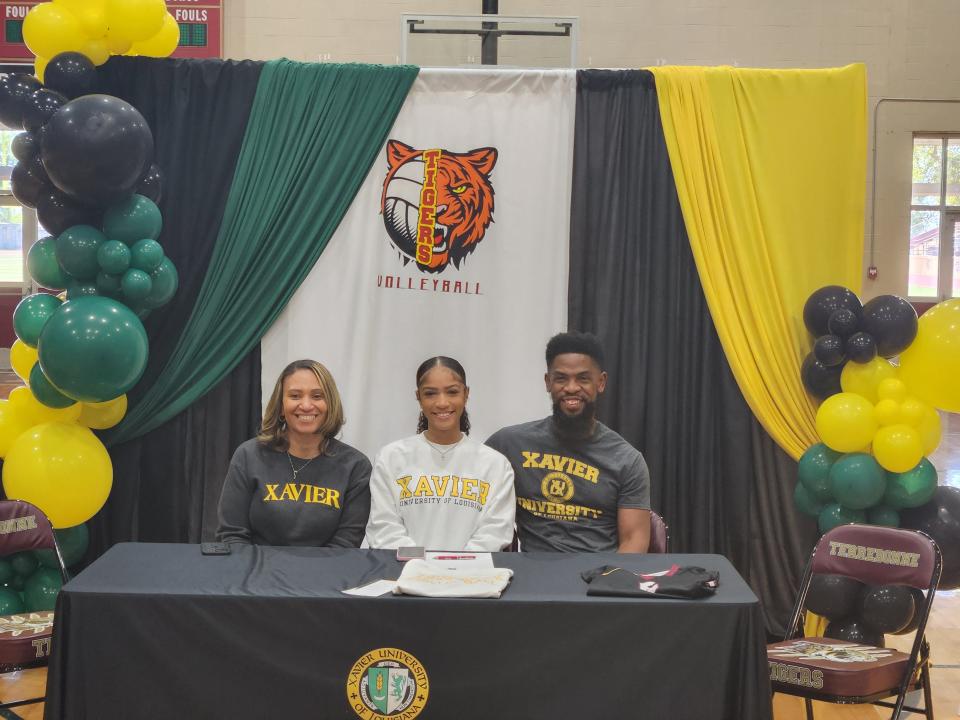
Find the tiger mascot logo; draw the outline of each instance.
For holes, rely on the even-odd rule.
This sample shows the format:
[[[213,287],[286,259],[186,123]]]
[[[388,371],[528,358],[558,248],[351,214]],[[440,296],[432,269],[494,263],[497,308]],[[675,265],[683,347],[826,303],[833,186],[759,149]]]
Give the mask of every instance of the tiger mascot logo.
[[[383,187],[381,210],[388,235],[406,264],[413,259],[421,271],[440,273],[451,263],[458,269],[463,259],[477,247],[493,219],[494,193],[489,177],[497,159],[497,149],[489,147],[480,148],[464,153],[456,153],[440,148],[419,150],[397,140],[388,140],[386,152],[389,168]]]

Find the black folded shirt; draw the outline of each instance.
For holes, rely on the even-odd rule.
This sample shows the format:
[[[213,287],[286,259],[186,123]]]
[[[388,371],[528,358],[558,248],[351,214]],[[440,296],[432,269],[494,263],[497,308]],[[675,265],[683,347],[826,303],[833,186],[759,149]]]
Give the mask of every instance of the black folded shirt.
[[[652,573],[643,573],[611,565],[607,565],[580,573],[582,579],[589,584],[587,594],[593,596],[649,597],[686,599],[704,597],[714,594],[719,582],[719,572],[697,567],[683,567],[675,564],[669,569]]]

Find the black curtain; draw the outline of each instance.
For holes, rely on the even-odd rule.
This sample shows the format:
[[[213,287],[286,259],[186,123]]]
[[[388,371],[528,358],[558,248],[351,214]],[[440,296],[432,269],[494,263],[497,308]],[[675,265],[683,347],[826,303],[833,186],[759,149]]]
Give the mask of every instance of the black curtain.
[[[263,63],[248,61],[156,59],[115,57],[99,69],[99,91],[127,100],[146,117],[155,138],[155,161],[163,172],[163,195],[159,203],[165,223],[159,241],[179,271],[180,286],[173,300],[144,321],[150,343],[150,361],[141,382],[127,395],[132,406],[161,373],[193,308],[209,264]],[[165,425],[135,440],[110,448],[114,469],[114,486],[106,506],[91,522],[91,558],[121,540],[197,542],[212,535],[219,489],[235,446],[254,434],[259,423],[260,371],[259,345],[210,393]]]
[[[805,557],[817,536],[813,523],[798,518],[790,503],[797,465],[759,427],[734,380],[708,310],[685,229],[663,135],[653,75],[646,71],[588,71],[578,72],[572,200],[569,299],[569,327],[596,333],[604,343],[610,380],[600,408],[601,419],[642,451],[651,471],[651,503],[670,526],[672,552],[711,552],[726,555],[761,598],[771,633],[780,634],[790,612]]]

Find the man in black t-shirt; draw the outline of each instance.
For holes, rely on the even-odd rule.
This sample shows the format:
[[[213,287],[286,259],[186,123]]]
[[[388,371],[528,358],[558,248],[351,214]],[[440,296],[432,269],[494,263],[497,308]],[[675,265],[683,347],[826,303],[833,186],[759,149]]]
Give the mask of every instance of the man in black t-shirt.
[[[522,551],[596,551],[647,552],[650,534],[649,475],[643,456],[617,433],[596,420],[596,401],[607,385],[602,348],[596,336],[583,333],[562,333],[551,338],[546,349],[547,370],[544,382],[553,402],[553,415],[544,419],[502,429],[490,437],[486,443],[506,456],[514,468],[517,503],[516,519]]]

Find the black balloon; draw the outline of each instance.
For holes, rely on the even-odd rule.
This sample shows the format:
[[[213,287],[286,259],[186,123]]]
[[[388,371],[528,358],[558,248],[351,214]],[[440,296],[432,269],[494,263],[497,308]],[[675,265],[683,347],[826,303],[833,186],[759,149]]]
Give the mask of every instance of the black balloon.
[[[829,332],[842,338],[845,338],[857,331],[859,327],[859,317],[852,311],[845,308],[841,308],[832,312],[828,320],[828,326]]]
[[[0,74],[0,122],[11,128],[22,128],[23,114],[27,103],[32,94],[43,87],[40,82],[32,75],[22,73]]]
[[[882,633],[896,633],[902,631],[910,622],[915,615],[914,599],[909,587],[902,585],[882,585],[869,587],[863,594],[861,602],[860,618],[872,629]]]
[[[145,175],[141,178],[140,182],[135,191],[136,193],[146,197],[158,205],[162,197],[163,187],[163,177],[160,169],[154,162],[148,169]]]
[[[87,205],[106,206],[117,203],[131,194],[148,168],[153,156],[153,137],[147,122],[137,110],[121,99],[107,95],[86,95],[70,101],[57,111],[45,127],[41,140],[42,161],[53,184],[75,199]]]
[[[845,345],[845,350],[848,358],[853,361],[860,363],[866,363],[874,359],[877,355],[877,348],[875,340],[870,334],[861,331],[854,334],[847,338]]]
[[[901,527],[919,530],[929,535],[939,546],[943,560],[943,569],[938,589],[955,589],[960,587],[960,488],[945,486],[938,486],[930,502],[917,508],[901,510]]]
[[[843,340],[838,335],[825,335],[818,338],[815,342],[813,352],[817,360],[827,367],[838,365],[846,359]]]
[[[899,635],[908,634],[918,629],[921,620],[926,600],[924,593],[918,589],[910,587],[909,590],[913,598],[915,611],[913,616],[908,624],[904,628],[897,632],[893,633]]]
[[[838,620],[850,616],[856,611],[864,586],[860,581],[843,575],[827,574],[813,574],[805,603],[808,610],[831,620]]]
[[[11,174],[11,191],[15,198],[23,205],[30,208],[35,208],[42,196],[51,192],[53,188],[45,174],[42,167],[33,164],[29,162],[18,162]]]
[[[39,222],[50,235],[57,236],[72,225],[85,224],[99,227],[102,220],[102,210],[82,205],[65,194],[54,188],[49,192],[39,198],[36,209]]]
[[[832,314],[839,309],[846,309],[852,311],[859,320],[862,310],[862,305],[856,295],[850,290],[841,286],[830,285],[819,289],[812,293],[804,305],[803,314],[804,322],[808,330],[815,338],[829,333],[828,322]]]
[[[876,341],[878,354],[884,357],[892,357],[906,349],[915,338],[918,330],[918,320],[916,311],[908,301],[900,297],[892,295],[881,295],[869,301],[864,305],[861,326],[863,330],[871,334]]]
[[[842,391],[840,381],[842,365],[829,367],[817,360],[814,354],[810,353],[805,358],[801,367],[801,379],[808,392],[815,397],[822,400]]]
[[[24,162],[28,162],[36,158],[39,152],[39,143],[36,134],[29,132],[23,132],[16,135],[11,142],[11,150],[15,158],[19,161]]]
[[[28,131],[35,131],[40,129],[48,122],[55,112],[67,102],[67,98],[58,92],[42,89],[35,92],[28,100],[24,109],[23,118],[23,127]]]
[[[97,85],[97,76],[95,66],[86,56],[76,52],[64,52],[53,57],[48,63],[44,73],[44,82],[46,86],[63,94],[70,100],[80,96],[94,93]]]
[[[842,640],[859,644],[877,647],[885,647],[883,633],[873,630],[858,618],[849,618],[830,622],[824,633],[825,637]]]

